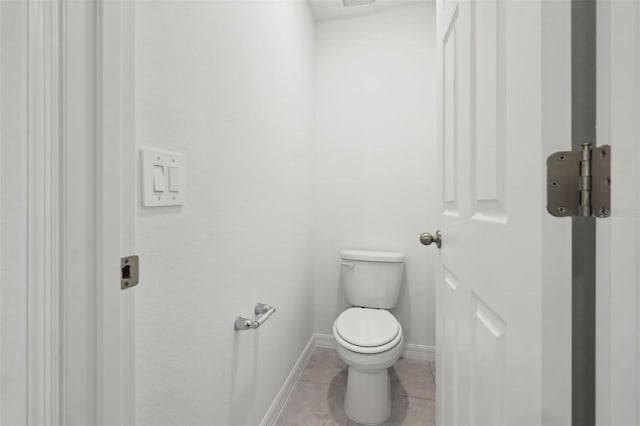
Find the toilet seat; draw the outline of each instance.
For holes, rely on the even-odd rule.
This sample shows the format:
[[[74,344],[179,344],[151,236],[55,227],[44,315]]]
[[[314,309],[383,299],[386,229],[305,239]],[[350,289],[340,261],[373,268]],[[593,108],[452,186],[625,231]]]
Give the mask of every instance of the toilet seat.
[[[340,345],[354,352],[365,354],[374,354],[384,352],[396,346],[402,339],[402,327],[395,317],[390,312],[381,309],[363,308],[350,308],[343,312],[334,322],[333,330],[334,336]]]

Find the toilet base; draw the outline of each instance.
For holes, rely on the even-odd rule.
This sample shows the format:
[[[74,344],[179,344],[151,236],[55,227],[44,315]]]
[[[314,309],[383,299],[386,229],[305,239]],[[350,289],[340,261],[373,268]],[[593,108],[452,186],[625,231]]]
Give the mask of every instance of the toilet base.
[[[399,359],[404,347],[404,338],[402,337],[396,346],[383,352],[375,353],[362,353],[352,351],[342,346],[340,336],[334,333],[337,343],[337,352],[339,357],[348,367],[348,376],[344,407],[347,416],[353,421],[366,425],[378,425],[387,421],[391,414],[392,399],[388,369]]]
[[[383,423],[388,420],[391,414],[391,394],[389,374],[387,368],[376,371],[363,371],[353,367],[349,367],[348,372],[348,380],[345,398],[344,408],[347,415],[353,421],[366,425],[378,425]]]

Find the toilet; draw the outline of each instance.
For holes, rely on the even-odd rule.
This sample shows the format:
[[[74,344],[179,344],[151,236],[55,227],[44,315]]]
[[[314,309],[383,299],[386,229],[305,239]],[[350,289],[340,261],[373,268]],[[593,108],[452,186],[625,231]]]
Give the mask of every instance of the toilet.
[[[340,314],[333,324],[333,334],[337,344],[338,356],[348,365],[348,379],[344,405],[345,412],[352,421],[367,425],[377,425],[385,422],[390,417],[392,400],[388,370],[399,358],[403,350],[404,344],[402,326],[388,310],[397,306],[403,273],[405,254],[397,252],[358,250],[342,250],[341,255],[341,274],[347,301],[351,307]]]

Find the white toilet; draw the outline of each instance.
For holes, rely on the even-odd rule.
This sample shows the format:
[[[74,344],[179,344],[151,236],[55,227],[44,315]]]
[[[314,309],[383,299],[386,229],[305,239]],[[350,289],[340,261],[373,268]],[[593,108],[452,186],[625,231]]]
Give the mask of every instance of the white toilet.
[[[397,305],[402,280],[405,254],[396,252],[353,250],[342,250],[341,255],[342,277],[347,300],[352,307],[341,313],[334,322],[333,333],[337,343],[337,353],[348,366],[348,380],[344,406],[347,416],[356,422],[367,425],[377,425],[385,422],[391,415],[391,396],[388,369],[400,358],[404,345],[402,327],[395,317],[388,311]]]

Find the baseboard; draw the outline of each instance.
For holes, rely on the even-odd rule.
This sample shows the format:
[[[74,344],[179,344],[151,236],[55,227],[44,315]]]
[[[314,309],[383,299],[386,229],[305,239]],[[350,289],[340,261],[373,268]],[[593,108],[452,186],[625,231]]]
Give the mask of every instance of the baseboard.
[[[403,352],[402,357],[407,359],[424,360],[430,360],[435,361],[436,357],[436,351],[435,347],[431,346],[415,344],[406,344]]]
[[[304,369],[311,355],[316,348],[336,348],[336,343],[334,337],[330,334],[315,333],[311,337],[302,352],[273,402],[260,423],[260,426],[273,426],[278,418],[283,408],[293,392],[294,388]],[[414,344],[405,344],[405,348],[402,355],[403,358],[421,360],[435,360],[436,351],[435,347],[431,346]]]
[[[315,348],[315,335],[312,335],[295,364],[280,390],[260,423],[260,426],[273,426],[293,391],[295,386]]]
[[[336,343],[334,338],[332,334],[327,334],[315,333],[312,338],[313,338],[315,343],[315,347],[324,348],[336,348]]]
[[[405,344],[402,356],[403,358],[419,360],[436,360],[436,351],[435,347],[426,345],[412,344]],[[334,348],[337,346],[333,335],[316,333],[312,338],[315,340],[315,347]]]

